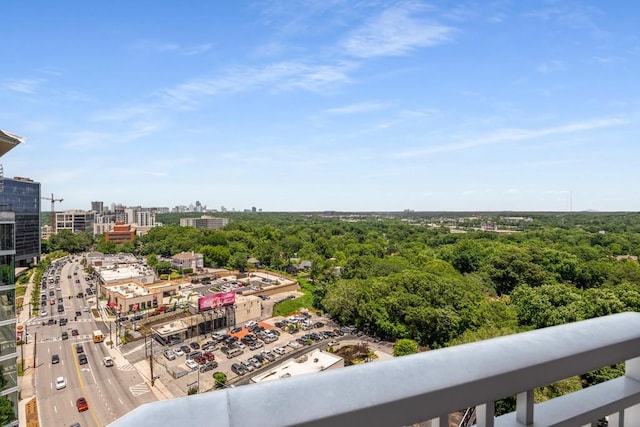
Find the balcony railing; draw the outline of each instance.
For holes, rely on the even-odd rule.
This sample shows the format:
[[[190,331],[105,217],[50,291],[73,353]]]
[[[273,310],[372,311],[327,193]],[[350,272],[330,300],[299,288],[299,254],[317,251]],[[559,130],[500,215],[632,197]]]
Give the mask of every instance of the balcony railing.
[[[397,358],[314,374],[146,404],[110,424],[114,427],[137,427],[151,425],[214,426],[404,426],[428,420],[432,426],[448,426],[448,414],[470,407],[476,407],[477,426],[573,426],[592,425],[607,415],[610,426],[640,425],[640,313],[623,313],[614,315]],[[615,363],[625,362],[626,375],[537,405],[533,400],[533,389]],[[494,401],[517,394],[517,412],[494,418]]]

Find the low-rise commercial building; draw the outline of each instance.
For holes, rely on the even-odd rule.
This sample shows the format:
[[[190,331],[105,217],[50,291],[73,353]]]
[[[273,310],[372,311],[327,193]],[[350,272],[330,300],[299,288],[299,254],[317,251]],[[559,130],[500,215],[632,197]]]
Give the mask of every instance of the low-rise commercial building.
[[[189,226],[194,228],[201,229],[218,229],[222,228],[228,224],[229,220],[228,218],[214,217],[204,215],[199,218],[180,218],[180,226],[185,227]]]
[[[251,378],[251,383],[257,383],[286,378],[307,374],[320,372],[326,370],[344,367],[344,360],[340,357],[330,353],[317,350],[297,358],[289,360],[262,373]]]

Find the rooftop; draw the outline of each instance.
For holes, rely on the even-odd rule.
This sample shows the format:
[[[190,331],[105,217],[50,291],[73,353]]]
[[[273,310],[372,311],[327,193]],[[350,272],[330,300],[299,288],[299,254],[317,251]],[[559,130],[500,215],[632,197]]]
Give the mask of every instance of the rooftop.
[[[252,383],[257,383],[286,378],[323,371],[340,362],[342,358],[327,352],[316,350],[309,354],[298,358],[289,360],[258,375],[251,378]]]

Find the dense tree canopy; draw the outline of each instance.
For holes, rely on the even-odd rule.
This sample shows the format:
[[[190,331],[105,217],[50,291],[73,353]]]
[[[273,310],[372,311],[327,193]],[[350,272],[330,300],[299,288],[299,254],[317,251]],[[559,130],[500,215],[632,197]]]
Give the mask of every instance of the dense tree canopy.
[[[94,240],[87,234],[76,235],[63,231],[42,244],[45,251],[59,249],[76,252],[92,248],[109,253],[124,251],[145,255],[155,269],[166,266],[157,259],[185,251],[201,252],[207,266],[247,269],[249,256],[258,259],[263,268],[285,271],[305,260],[311,261],[312,267],[303,273],[311,280],[313,304],[341,321],[387,337],[415,339],[422,346],[433,347],[558,324],[621,311],[640,309],[640,265],[634,257],[640,255],[640,214],[606,214],[590,213],[558,214],[522,214],[528,219],[517,221],[499,214],[411,213],[391,215],[333,214],[226,213],[231,222],[222,230],[202,230],[178,226],[180,214],[159,215],[158,220],[169,225],[154,228],[131,243],[116,246],[99,236]],[[512,232],[503,234],[479,231],[482,224],[491,224]],[[467,232],[451,233],[450,225]]]

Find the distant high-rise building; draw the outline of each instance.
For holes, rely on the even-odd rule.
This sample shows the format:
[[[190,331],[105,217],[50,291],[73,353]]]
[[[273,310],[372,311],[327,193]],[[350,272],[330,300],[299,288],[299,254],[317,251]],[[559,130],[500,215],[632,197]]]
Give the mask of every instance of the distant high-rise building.
[[[155,226],[155,214],[147,210],[141,210],[137,211],[136,210],[136,214],[135,221],[139,227],[151,227]]]
[[[255,213],[256,211],[257,213],[257,208],[256,207],[252,207],[251,210],[251,211]]]
[[[104,205],[102,201],[92,201],[91,204],[91,210],[97,213],[103,213],[104,209]]]
[[[126,223],[126,216],[125,207],[122,205],[116,205],[113,210],[115,215],[115,222],[121,222]]]
[[[73,232],[71,233],[79,233],[84,232],[93,233],[93,226],[95,219],[95,213],[91,211],[70,210],[70,211],[60,212],[56,213],[56,234],[65,229]]]

